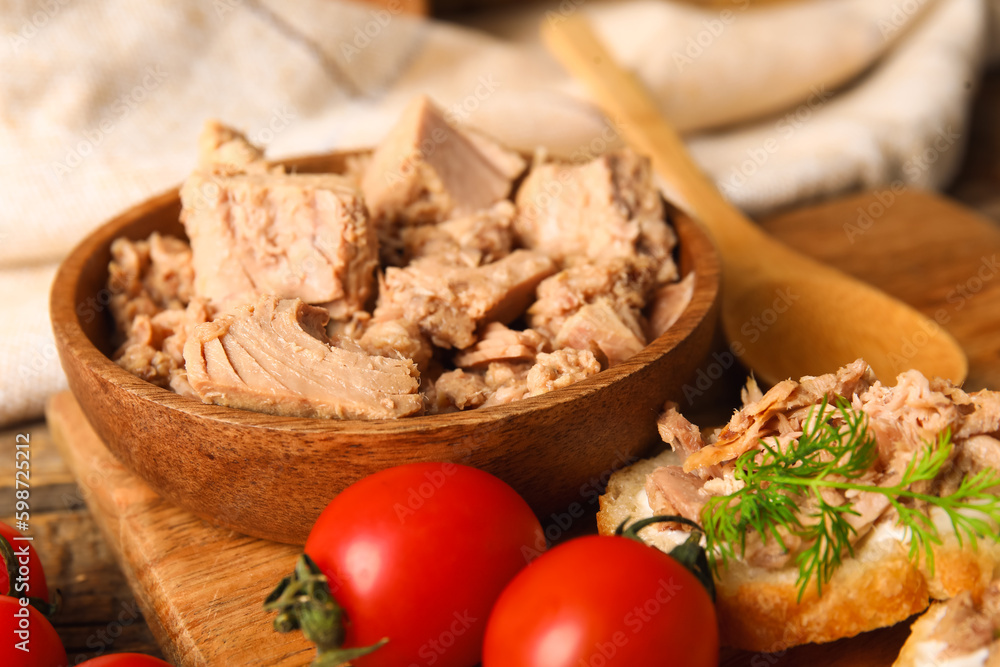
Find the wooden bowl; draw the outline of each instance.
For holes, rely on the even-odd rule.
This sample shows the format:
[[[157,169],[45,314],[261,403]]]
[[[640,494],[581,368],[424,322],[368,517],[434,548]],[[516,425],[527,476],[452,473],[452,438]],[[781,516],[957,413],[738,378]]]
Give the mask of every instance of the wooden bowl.
[[[641,456],[656,439],[655,419],[668,397],[681,398],[681,390],[708,353],[718,318],[719,261],[708,235],[690,220],[675,214],[681,270],[697,272],[693,299],[676,325],[627,362],[566,388],[506,405],[442,415],[378,421],[336,421],[275,416],[201,403],[150,384],[122,369],[110,359],[113,322],[107,307],[110,292],[106,288],[111,241],[120,236],[143,240],[155,231],[184,237],[176,188],[125,211],[87,237],[62,264],[54,282],[50,305],[56,343],[71,389],[95,429],[118,459],[164,497],[204,519],[249,535],[289,543],[303,543],[315,519],[334,495],[354,481],[383,468],[415,461],[453,461],[485,469],[511,484],[543,519],[552,513],[581,515],[595,500],[611,472]],[[340,153],[285,162],[300,172],[343,171],[348,154]]]

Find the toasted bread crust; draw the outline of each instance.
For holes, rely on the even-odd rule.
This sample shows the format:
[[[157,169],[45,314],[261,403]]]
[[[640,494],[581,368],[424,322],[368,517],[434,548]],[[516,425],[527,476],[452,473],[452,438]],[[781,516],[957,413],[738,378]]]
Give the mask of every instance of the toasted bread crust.
[[[920,643],[929,640],[943,611],[943,603],[935,603],[921,616],[911,626],[910,634],[900,651],[899,655],[891,667],[918,667],[921,663],[921,656]]]
[[[818,598],[814,586],[807,589],[802,600],[798,600],[797,570],[793,567],[777,571],[768,571],[736,562],[724,570],[717,582],[717,605],[721,641],[725,645],[747,650],[773,652],[801,644],[829,642],[897,623],[926,609],[932,599],[945,599],[968,589],[978,601],[1000,562],[1000,546],[982,541],[974,551],[968,543],[961,547],[952,536],[943,536],[945,544],[935,549],[935,568],[932,576],[922,559],[917,564],[910,560],[907,546],[895,539],[870,540],[861,543],[853,558],[846,558]],[[650,515],[650,509],[637,502],[649,473],[668,459],[668,452],[655,459],[645,460],[615,473],[609,481],[606,493],[601,498],[597,521],[600,534],[611,534],[625,518],[639,519]],[[643,538],[655,543],[655,530],[648,529]]]
[[[953,539],[945,540],[946,548],[935,548],[935,566],[933,575],[921,566],[921,571],[927,579],[929,592],[932,599],[939,600],[947,600],[962,591],[971,591],[974,600],[978,603],[1000,565],[1000,547],[994,543],[981,542],[975,550],[970,547],[961,548]]]
[[[925,579],[903,557],[891,556],[875,567],[858,568],[834,578],[818,598],[812,587],[799,603],[797,585],[784,583],[771,583],[765,580],[743,582],[736,586],[726,585],[718,594],[718,613],[723,643],[750,650],[773,652],[808,642],[823,643],[854,635],[871,629],[893,625],[926,608],[929,602]]]
[[[627,519],[639,519],[644,511],[648,516],[648,510],[637,507],[634,498],[637,493],[644,488],[646,476],[661,465],[665,465],[674,455],[668,450],[656,456],[639,461],[613,473],[609,479],[605,492],[599,499],[599,511],[596,518],[599,534],[612,535],[619,525]]]

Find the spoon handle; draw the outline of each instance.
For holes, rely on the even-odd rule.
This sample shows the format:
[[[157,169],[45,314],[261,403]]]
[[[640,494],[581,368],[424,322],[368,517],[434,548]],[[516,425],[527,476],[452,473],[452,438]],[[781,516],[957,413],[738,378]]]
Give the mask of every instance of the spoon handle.
[[[721,195],[716,187],[694,162],[682,140],[634,75],[620,67],[595,35],[581,11],[569,16],[548,21],[542,25],[542,37],[549,49],[570,72],[583,81],[602,110],[619,126],[627,144],[650,158],[671,202],[711,231],[723,264],[722,323],[728,339],[742,348],[741,361],[771,383],[790,377],[830,372],[863,356],[882,377],[891,377],[913,366],[929,376],[940,375],[961,383],[969,367],[962,349],[946,331],[908,306],[851,277],[816,262],[773,240]],[[800,304],[777,317],[775,295],[794,293]],[[776,318],[763,329],[754,328],[759,315],[773,312]]]
[[[764,236],[744,214],[726,200],[716,187],[694,162],[677,131],[668,124],[645,88],[632,73],[619,66],[597,37],[581,12],[542,24],[542,36],[549,49],[568,70],[587,85],[598,104],[610,118],[619,124],[627,144],[651,158],[654,169],[661,177],[670,201],[686,213],[710,229],[726,258],[729,248],[737,249],[749,236]]]

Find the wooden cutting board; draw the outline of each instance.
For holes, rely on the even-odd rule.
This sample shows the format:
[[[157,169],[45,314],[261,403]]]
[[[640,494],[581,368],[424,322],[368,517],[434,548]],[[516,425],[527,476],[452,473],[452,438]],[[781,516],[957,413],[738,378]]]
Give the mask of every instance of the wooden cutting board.
[[[83,496],[116,556],[165,655],[176,665],[308,665],[313,651],[298,635],[279,635],[270,631],[271,617],[261,610],[262,601],[274,584],[292,568],[299,549],[251,538],[213,526],[165,502],[115,460],[90,427],[72,396],[63,392],[50,400],[47,415],[52,435],[79,482]],[[766,229],[796,248],[881,287],[933,317],[961,341],[971,360],[967,388],[1000,387],[1000,226],[940,197],[922,193],[883,191],[797,211],[765,222]],[[722,666],[889,667],[907,633],[907,623],[828,645],[800,647],[777,655],[725,651]]]

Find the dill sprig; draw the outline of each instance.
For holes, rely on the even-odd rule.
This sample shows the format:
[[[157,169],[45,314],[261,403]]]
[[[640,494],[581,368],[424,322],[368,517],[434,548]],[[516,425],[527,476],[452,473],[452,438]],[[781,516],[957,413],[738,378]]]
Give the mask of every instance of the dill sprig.
[[[804,546],[796,556],[800,600],[813,580],[819,595],[846,555],[854,556],[852,540],[857,534],[848,517],[860,515],[849,498],[842,504],[831,504],[821,493],[825,489],[883,494],[898,515],[898,524],[910,535],[910,559],[917,560],[922,550],[929,570],[933,573],[933,545],[943,542],[933,521],[920,502],[946,512],[960,546],[967,540],[975,547],[980,536],[999,542],[1000,499],[989,491],[1000,484],[1000,472],[990,468],[964,478],[956,491],[943,497],[911,490],[914,484],[935,479],[951,456],[953,444],[947,430],[917,453],[905,469],[897,485],[879,486],[855,482],[877,461],[878,450],[865,413],[853,410],[845,399],[839,396],[834,407],[825,400],[807,414],[801,436],[782,447],[777,437],[770,443],[761,439],[761,449],[745,452],[735,463],[735,477],[744,487],[728,495],[711,497],[701,513],[709,559],[716,573],[731,559],[745,554],[748,534],[756,533],[764,544],[773,539],[784,551],[789,551],[788,536],[796,536]],[[813,508],[803,517],[800,507],[811,499]]]

